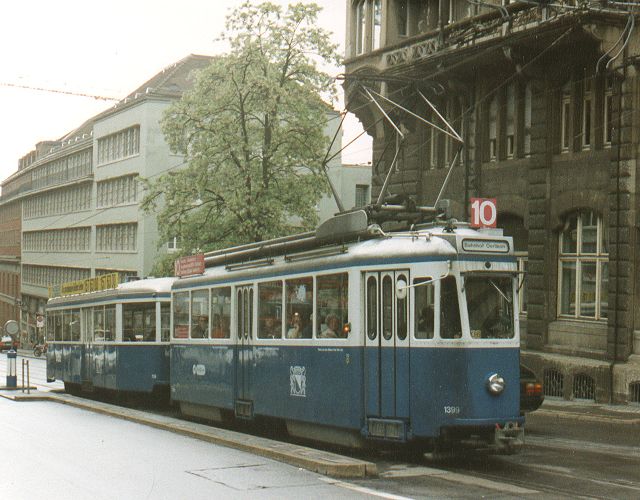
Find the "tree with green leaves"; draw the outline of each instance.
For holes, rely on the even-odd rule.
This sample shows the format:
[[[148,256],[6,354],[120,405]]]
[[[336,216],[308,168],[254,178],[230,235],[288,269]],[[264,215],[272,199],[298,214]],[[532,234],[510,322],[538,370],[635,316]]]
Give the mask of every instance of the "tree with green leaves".
[[[172,151],[185,155],[185,166],[146,184],[147,191],[141,206],[148,212],[157,212],[159,230],[165,241],[177,235],[185,252],[204,251],[281,236],[311,229],[317,224],[316,204],[328,187],[322,164],[329,142],[324,132],[329,105],[323,100],[335,97],[334,80],[318,67],[323,64],[338,65],[337,46],[330,42],[329,33],[315,25],[320,8],[315,4],[293,4],[284,9],[267,1],[256,6],[246,1],[227,17],[225,34],[220,37],[230,46],[228,53],[213,58],[211,65],[198,74],[193,89],[187,92],[167,110],[162,122],[163,133]]]

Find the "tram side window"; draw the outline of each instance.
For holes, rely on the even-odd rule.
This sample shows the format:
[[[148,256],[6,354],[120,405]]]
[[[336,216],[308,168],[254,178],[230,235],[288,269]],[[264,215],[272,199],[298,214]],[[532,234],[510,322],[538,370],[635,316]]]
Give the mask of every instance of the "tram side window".
[[[210,329],[209,326],[209,290],[199,290],[191,292],[191,327],[190,332],[191,338],[208,338]]]
[[[420,278],[413,281],[415,293],[415,306],[414,313],[415,323],[414,330],[416,339],[432,339],[434,336],[434,287],[433,283],[429,283],[432,278]]]
[[[82,340],[87,341],[91,339],[93,334],[93,308],[82,308],[82,319],[83,323]]]
[[[258,283],[258,309],[259,313],[258,324],[258,338],[268,338],[273,339],[282,337],[282,304],[283,290],[281,281]]]
[[[52,333],[53,337],[53,340],[58,341],[62,341],[62,319],[63,321],[62,311],[52,311],[53,325]]]
[[[370,340],[375,340],[377,336],[377,321],[378,315],[377,310],[378,306],[377,287],[377,278],[371,275],[367,280],[367,329],[367,335]]]
[[[54,331],[55,327],[54,316],[54,312],[48,312],[47,317],[47,331],[46,338],[47,342],[50,342],[55,340]]]
[[[116,308],[115,304],[113,305],[108,305],[104,307],[105,327],[105,341],[115,341],[116,323]]]
[[[211,311],[210,316],[212,319],[212,327],[211,338],[230,338],[231,308],[231,287],[224,287],[222,288],[215,288],[211,290]]]
[[[114,341],[115,339],[116,320],[115,315],[115,305],[111,305],[107,306],[98,306],[93,308],[93,337],[95,341]]]
[[[67,310],[63,312],[63,325],[62,340],[67,341],[80,341],[80,309],[73,309],[71,310]]]
[[[396,334],[399,340],[403,340],[407,337],[408,319],[408,293],[401,299],[396,293]],[[396,284],[399,286],[405,287],[405,292],[408,292],[406,287],[407,279],[404,274],[399,274],[396,279]]]
[[[168,342],[170,339],[170,304],[166,303],[161,303],[161,342]]]
[[[462,332],[459,308],[458,292],[455,277],[449,276],[440,281],[440,337],[444,339],[456,339],[461,338]]]
[[[155,341],[156,322],[155,317],[155,303],[133,303],[131,304],[123,304],[123,341],[142,341],[151,342]]]
[[[392,325],[393,327],[393,281],[390,275],[385,275],[382,280],[382,334],[385,340],[388,340],[392,338],[393,334]]]
[[[313,278],[309,277],[286,280],[286,302],[285,307],[286,312],[285,316],[288,320],[286,332],[286,337],[298,339],[303,338],[312,339],[313,311]]]
[[[346,338],[350,330],[348,315],[348,273],[346,273],[318,276],[316,280],[316,305],[317,317],[316,330],[318,338]]]
[[[93,307],[93,341],[105,341],[105,330],[104,311],[104,307],[103,306],[99,307]]]
[[[189,292],[178,292],[173,295],[173,337],[179,339],[188,338],[189,330]]]

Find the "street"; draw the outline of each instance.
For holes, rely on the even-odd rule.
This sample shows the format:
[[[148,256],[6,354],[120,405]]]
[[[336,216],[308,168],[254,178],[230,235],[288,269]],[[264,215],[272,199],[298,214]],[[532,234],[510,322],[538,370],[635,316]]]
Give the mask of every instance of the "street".
[[[311,498],[474,498],[483,497],[520,498],[530,496],[549,498],[628,498],[640,496],[640,449],[630,445],[599,443],[588,435],[562,437],[541,432],[539,422],[529,437],[524,452],[518,455],[464,458],[436,463],[427,458],[412,460],[397,455],[378,453],[364,458],[375,462],[379,476],[356,479],[335,479],[263,457],[133,422],[49,401],[16,401],[0,398],[0,416],[3,426],[3,455],[11,458],[4,469],[2,496],[8,498],[184,498],[290,498],[304,496]],[[30,359],[32,384],[44,391],[59,388],[60,383],[46,384],[44,359]],[[0,356],[0,382],[4,386],[6,355]],[[591,433],[598,433],[598,425],[593,423]]]

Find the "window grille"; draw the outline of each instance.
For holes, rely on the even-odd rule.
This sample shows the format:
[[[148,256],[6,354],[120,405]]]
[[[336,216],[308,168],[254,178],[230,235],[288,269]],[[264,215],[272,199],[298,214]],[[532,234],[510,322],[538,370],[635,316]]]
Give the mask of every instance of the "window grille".
[[[546,396],[555,397],[563,397],[564,391],[564,375],[557,370],[553,369],[544,370],[543,382],[544,392]]]
[[[640,381],[636,381],[629,384],[629,395],[628,399],[630,403],[640,403]]]
[[[573,394],[575,399],[588,400],[593,401],[595,398],[595,384],[593,378],[585,374],[579,374],[575,376],[573,384]]]

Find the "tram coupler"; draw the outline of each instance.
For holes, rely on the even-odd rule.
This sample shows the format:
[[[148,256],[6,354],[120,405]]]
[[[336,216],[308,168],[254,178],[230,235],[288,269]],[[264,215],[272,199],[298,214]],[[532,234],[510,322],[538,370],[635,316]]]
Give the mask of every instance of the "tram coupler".
[[[496,453],[508,455],[518,453],[524,446],[524,427],[519,425],[517,422],[507,422],[502,426],[496,423],[494,435],[494,445]]]

